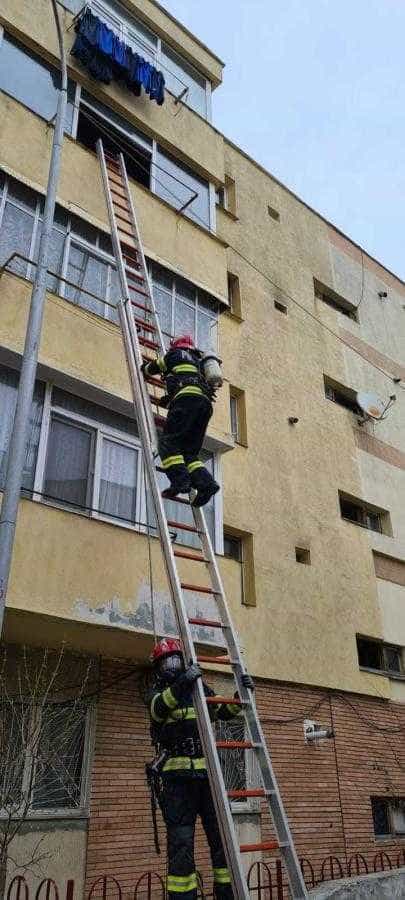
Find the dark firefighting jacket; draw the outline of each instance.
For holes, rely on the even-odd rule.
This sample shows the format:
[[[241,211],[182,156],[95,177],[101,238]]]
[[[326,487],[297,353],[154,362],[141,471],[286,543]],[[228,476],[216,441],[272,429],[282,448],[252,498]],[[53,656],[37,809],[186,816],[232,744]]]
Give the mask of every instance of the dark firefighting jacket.
[[[176,683],[169,685],[160,679],[152,689],[149,700],[152,739],[159,754],[166,750],[168,755],[160,773],[164,780],[186,777],[207,777],[206,763],[203,755],[192,697],[190,689],[185,692],[178,689]],[[240,705],[230,703],[228,704],[209,704],[209,713],[212,721],[220,720],[225,721],[241,715]],[[205,696],[214,696],[214,691],[204,683]]]
[[[150,362],[145,366],[144,370],[147,375],[161,374],[164,378],[169,402],[182,396],[194,395],[207,397],[211,400],[214,396],[214,392],[207,383],[203,375],[201,367],[201,354],[199,350],[175,349],[168,351],[164,356]]]

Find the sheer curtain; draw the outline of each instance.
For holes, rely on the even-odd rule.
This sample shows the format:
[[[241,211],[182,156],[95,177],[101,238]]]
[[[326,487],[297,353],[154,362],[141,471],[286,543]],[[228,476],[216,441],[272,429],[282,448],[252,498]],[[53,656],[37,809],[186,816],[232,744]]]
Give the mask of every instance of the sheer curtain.
[[[44,488],[44,492],[49,496],[74,505],[84,507],[88,506],[90,501],[89,491],[90,485],[90,465],[92,457],[93,435],[93,430],[53,417],[50,431]]]
[[[136,519],[137,462],[138,458],[138,451],[115,441],[103,438],[99,506],[100,512],[132,522]]]
[[[12,430],[17,397],[18,381],[18,373],[9,369],[0,367],[0,489],[4,486],[7,463],[9,443]],[[28,490],[32,489],[34,481],[43,406],[43,385],[36,384],[33,402],[31,409],[29,433],[28,435],[26,456],[23,475],[23,487]]]

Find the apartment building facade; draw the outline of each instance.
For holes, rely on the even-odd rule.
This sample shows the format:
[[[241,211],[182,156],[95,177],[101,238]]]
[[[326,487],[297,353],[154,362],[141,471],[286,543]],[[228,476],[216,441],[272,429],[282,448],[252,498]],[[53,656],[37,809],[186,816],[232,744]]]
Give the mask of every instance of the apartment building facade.
[[[72,660],[70,672],[87,659],[97,663],[98,676],[73,759],[59,751],[65,772],[35,785],[28,818],[15,843],[21,860],[38,835],[43,835],[49,855],[45,870],[59,882],[74,878],[78,894],[106,872],[115,875],[128,894],[147,869],[164,876],[165,860],[155,855],[143,767],[151,752],[144,689],[154,630],[169,635],[175,627],[148,495],[115,306],[119,292],[95,147],[97,138],[124,152],[162,327],[167,335],[189,330],[201,346],[219,348],[226,380],[217,402],[203,453],[223,488],[206,511],[231,607],[257,688],[257,698],[299,853],[317,870],[328,853],[347,860],[358,851],[369,861],[380,850],[400,855],[405,837],[404,715],[405,579],[405,450],[404,379],[405,285],[225,138],[211,123],[211,92],[221,85],[223,63],[153,0],[91,0],[88,10],[165,75],[164,105],[159,105],[143,90],[139,96],[114,77],[108,81],[71,53],[82,5],[74,0],[60,0],[69,65],[68,109],[43,331],[3,639],[17,656],[23,646],[56,650],[64,643]],[[47,2],[15,4],[5,0],[0,13],[0,486],[4,475],[41,220],[59,78],[56,35]],[[235,808],[241,836],[249,840],[268,833],[269,823],[254,804]],[[362,414],[357,398],[358,391],[380,398],[387,411],[379,422]],[[250,761],[242,754],[231,764],[226,778],[241,785],[255,778]],[[333,730],[333,737],[316,744],[304,740],[305,720]],[[190,595],[191,609],[209,611],[205,597]],[[199,842],[199,868],[207,872],[206,848]],[[207,630],[198,637],[208,645],[215,637]],[[214,671],[208,676],[220,684],[224,676]],[[181,571],[191,576],[190,562]]]

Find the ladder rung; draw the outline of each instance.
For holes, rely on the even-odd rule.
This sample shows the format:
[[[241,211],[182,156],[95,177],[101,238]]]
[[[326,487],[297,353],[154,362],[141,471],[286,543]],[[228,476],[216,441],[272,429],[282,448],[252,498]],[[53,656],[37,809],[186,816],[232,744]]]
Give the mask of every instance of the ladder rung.
[[[128,230],[119,224],[118,223],[117,228],[119,235],[124,235],[133,239],[135,245],[135,239],[133,230]],[[136,246],[132,247],[130,247],[132,246],[128,244],[125,246],[127,246],[131,249],[136,249]]]
[[[240,845],[240,852],[245,853],[254,852],[264,850],[275,850],[279,849],[280,845],[277,841],[268,841],[264,842]]]
[[[117,162],[111,159],[109,159],[106,164],[107,170],[109,173],[112,172],[117,171],[120,173],[121,169],[120,168],[120,164]]]
[[[222,622],[214,620],[198,618],[197,617],[193,617],[188,620],[190,624],[208,627],[220,628],[220,629],[224,627]]]
[[[144,283],[145,281],[144,277],[140,275],[135,271],[128,266],[125,266],[125,272],[129,280],[140,282]],[[128,258],[130,257],[125,257]]]
[[[135,320],[136,324],[140,326],[141,330],[156,331],[156,327],[145,322],[141,319],[134,317],[134,322]]]
[[[227,656],[216,656],[202,655],[197,657],[197,661],[200,663],[208,663],[226,665],[231,665],[231,659]]]
[[[123,204],[119,203],[118,201],[113,199],[113,206],[128,211],[129,209],[128,205],[127,203]]]
[[[190,501],[179,497],[180,496],[177,496],[173,498],[163,498],[166,499],[171,499],[172,501],[173,502],[189,506],[190,505]],[[161,416],[161,421],[164,425],[166,423],[166,419],[162,417]],[[160,417],[155,414],[154,417],[156,422],[156,420]]]
[[[185,531],[198,534],[200,533],[196,527],[189,525],[185,523],[178,522],[174,520],[167,520],[168,526],[172,528],[178,528]],[[195,624],[199,624],[205,620],[195,620]],[[192,622],[191,618],[189,622]]]
[[[259,789],[232,790],[227,791],[227,794],[230,799],[235,799],[266,797],[267,793],[263,788]]]
[[[112,155],[109,151],[107,151],[103,148],[104,155],[106,159],[110,159],[114,161],[118,160],[117,159],[117,157]]]
[[[163,389],[164,387],[163,383],[157,378],[155,378],[151,376],[147,376],[145,380],[147,381],[147,383],[151,384],[159,388]],[[157,467],[157,471],[161,471],[161,467]]]
[[[254,744],[250,741],[217,741],[215,746],[219,749],[254,749]]]
[[[110,190],[111,194],[115,195],[121,199],[122,200],[127,200],[126,194],[125,194],[124,190],[121,192],[110,186]]]
[[[174,551],[174,556],[190,560],[192,561],[207,562],[204,557],[200,555],[187,553],[182,551]]]
[[[131,299],[130,300],[131,305],[132,305],[142,310],[148,312],[146,313],[151,313],[151,312],[150,308],[144,305],[140,304],[135,301]]]
[[[200,593],[213,594],[218,593],[213,590],[214,589],[203,586],[200,586],[188,583],[180,583],[183,590],[195,591]]]
[[[118,220],[126,222],[127,224],[132,226],[132,222],[130,218],[126,217],[125,217],[119,213],[115,212],[115,216]]]
[[[149,298],[149,293],[137,287],[131,287],[131,285],[128,285],[129,290],[136,292],[136,294],[145,297]]]
[[[244,705],[242,700],[239,698],[228,697],[218,696],[214,695],[214,696],[205,698],[207,704],[216,705],[236,705],[240,706]]]
[[[138,335],[138,339],[140,343],[144,346],[148,347],[148,348],[160,350],[160,345],[157,343],[148,339]]]
[[[162,406],[161,405],[161,398],[158,398],[150,394],[148,394],[149,398],[151,403],[158,407]],[[160,471],[164,472],[166,471],[158,467],[158,471]]]
[[[109,172],[108,174],[109,180],[111,183],[115,185],[124,189],[124,185],[122,177],[118,177],[118,181],[115,176],[117,174],[113,172]]]

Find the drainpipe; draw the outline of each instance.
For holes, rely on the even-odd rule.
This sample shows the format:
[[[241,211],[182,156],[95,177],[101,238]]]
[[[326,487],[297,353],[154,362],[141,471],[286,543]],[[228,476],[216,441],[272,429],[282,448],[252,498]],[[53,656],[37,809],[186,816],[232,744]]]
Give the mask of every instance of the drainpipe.
[[[2,633],[7,592],[14,544],[17,516],[21,491],[31,408],[34,390],[46,292],[46,281],[49,258],[50,239],[54,216],[57,189],[60,170],[66,108],[67,102],[67,68],[62,29],[56,0],[51,0],[51,4],[56,26],[59,48],[61,72],[61,88],[59,92],[52,146],[43,221],[40,240],[38,261],[32,290],[15,414],[8,456],[8,462],[0,518],[0,638]]]

